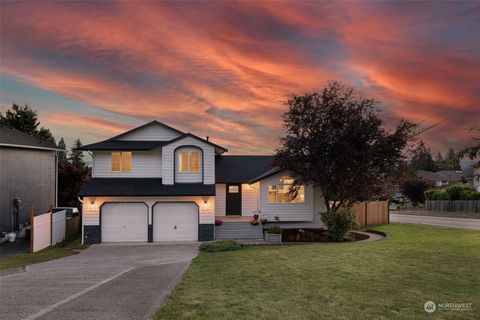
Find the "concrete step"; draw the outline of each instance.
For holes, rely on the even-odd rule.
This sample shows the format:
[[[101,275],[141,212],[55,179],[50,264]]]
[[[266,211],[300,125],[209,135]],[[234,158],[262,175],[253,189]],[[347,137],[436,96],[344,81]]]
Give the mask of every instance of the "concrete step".
[[[247,222],[223,222],[222,226],[215,226],[215,237],[217,240],[238,239],[263,239],[263,230],[261,225],[254,226]]]

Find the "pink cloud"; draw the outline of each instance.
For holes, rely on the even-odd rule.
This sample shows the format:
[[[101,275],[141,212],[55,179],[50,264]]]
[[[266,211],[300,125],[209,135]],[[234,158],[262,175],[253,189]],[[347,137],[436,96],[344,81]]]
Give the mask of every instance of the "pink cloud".
[[[455,131],[460,122],[480,122],[478,113],[480,60],[478,51],[479,35],[469,34],[468,40],[455,45],[437,35],[454,27],[463,33],[465,19],[478,26],[476,20],[454,14],[440,5],[421,5],[416,11],[412,3],[403,7],[385,4],[321,3],[283,3],[259,2],[209,3],[200,6],[185,3],[125,2],[106,2],[99,6],[80,2],[58,3],[2,3],[1,54],[2,75],[102,109],[146,121],[152,119],[162,120],[183,130],[210,136],[236,153],[267,153],[273,150],[281,133],[281,113],[286,109],[283,103],[287,94],[320,89],[328,79],[339,79],[382,101],[385,106],[384,116],[389,123],[402,117],[430,124],[448,118],[436,134],[446,138],[440,142],[431,136],[425,136],[436,148],[463,144],[466,138],[464,133]],[[75,118],[79,132],[88,127],[101,137],[128,124],[120,125],[86,115],[54,115],[48,121],[57,124],[69,117]]]

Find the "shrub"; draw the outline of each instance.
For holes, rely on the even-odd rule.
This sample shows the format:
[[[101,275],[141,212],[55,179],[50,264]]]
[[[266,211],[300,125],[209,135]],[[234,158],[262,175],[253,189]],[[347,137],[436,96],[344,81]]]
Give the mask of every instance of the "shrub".
[[[437,190],[433,189],[431,189],[426,191],[425,190],[424,196],[425,194],[425,199],[428,200],[433,200],[434,195],[436,194]]]
[[[202,243],[200,246],[200,251],[213,252],[219,252],[232,251],[237,250],[241,248],[240,244],[233,240],[220,240],[216,241]]]
[[[408,197],[411,201],[414,206],[416,206],[420,203],[423,203],[425,200],[425,191],[429,188],[433,186],[432,184],[420,179],[409,179],[402,182],[401,187],[402,193]]]
[[[460,200],[480,200],[480,192],[476,192],[472,187],[464,185],[454,185],[443,189],[437,189],[427,190],[425,193],[426,200],[453,200],[451,201]]]
[[[456,200],[460,200],[465,189],[465,187],[464,186],[456,185],[452,185],[454,186],[447,187],[445,190],[446,194],[447,193],[449,200],[453,200],[452,201]]]
[[[267,228],[265,232],[269,234],[281,234],[282,232],[281,228],[277,225],[274,225],[274,226]]]
[[[342,241],[348,239],[350,235],[350,231],[358,228],[355,215],[349,210],[340,210],[336,211],[329,211],[322,214],[321,219],[325,226],[326,231],[325,233],[327,240],[332,241]]]
[[[462,199],[465,200],[480,200],[480,192],[477,192],[473,190],[467,190],[462,193]]]

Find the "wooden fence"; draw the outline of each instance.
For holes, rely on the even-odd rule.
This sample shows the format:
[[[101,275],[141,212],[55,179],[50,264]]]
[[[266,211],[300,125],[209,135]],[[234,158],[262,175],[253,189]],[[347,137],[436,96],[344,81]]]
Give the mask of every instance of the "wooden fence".
[[[426,211],[439,211],[460,212],[480,212],[480,200],[458,200],[454,201],[446,200],[426,200]]]
[[[381,224],[389,224],[389,208],[388,201],[369,201],[367,202],[361,202],[354,205],[352,209],[357,218],[357,224],[362,227],[365,226]]]

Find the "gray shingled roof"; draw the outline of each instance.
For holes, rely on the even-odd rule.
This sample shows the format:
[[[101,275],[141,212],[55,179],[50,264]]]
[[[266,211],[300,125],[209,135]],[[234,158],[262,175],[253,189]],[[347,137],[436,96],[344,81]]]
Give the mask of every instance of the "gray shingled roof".
[[[420,170],[416,172],[416,176],[424,180],[431,181],[441,181],[456,182],[460,182],[462,179],[463,175],[462,171],[448,170],[444,170],[436,172],[427,171],[423,170]]]
[[[222,153],[228,151],[227,149],[195,135],[190,133],[185,133],[155,120],[153,121],[128,131],[104,141],[83,146],[77,149],[82,151],[97,150],[126,150],[136,151],[149,150],[178,141],[179,140],[189,137],[199,140],[216,148],[217,153]],[[118,140],[128,134],[151,125],[159,125],[177,132],[180,136],[168,141],[140,141]]]
[[[92,178],[82,189],[79,194],[79,196],[160,196],[215,196],[215,185],[193,184],[162,185],[162,178]]]
[[[107,140],[108,141],[104,141],[83,146],[76,149],[84,151],[95,150],[109,150],[107,151],[113,150],[146,151],[151,150],[164,145],[168,143],[168,141],[127,141],[115,140],[111,141]]]
[[[265,172],[271,169],[271,164],[272,156],[244,156],[226,155],[216,156],[215,169],[216,183],[246,183]]]
[[[18,130],[1,126],[0,127],[0,145],[5,146],[9,146],[14,147],[39,149],[62,150],[58,146],[50,142],[42,140],[36,137],[27,134]]]

